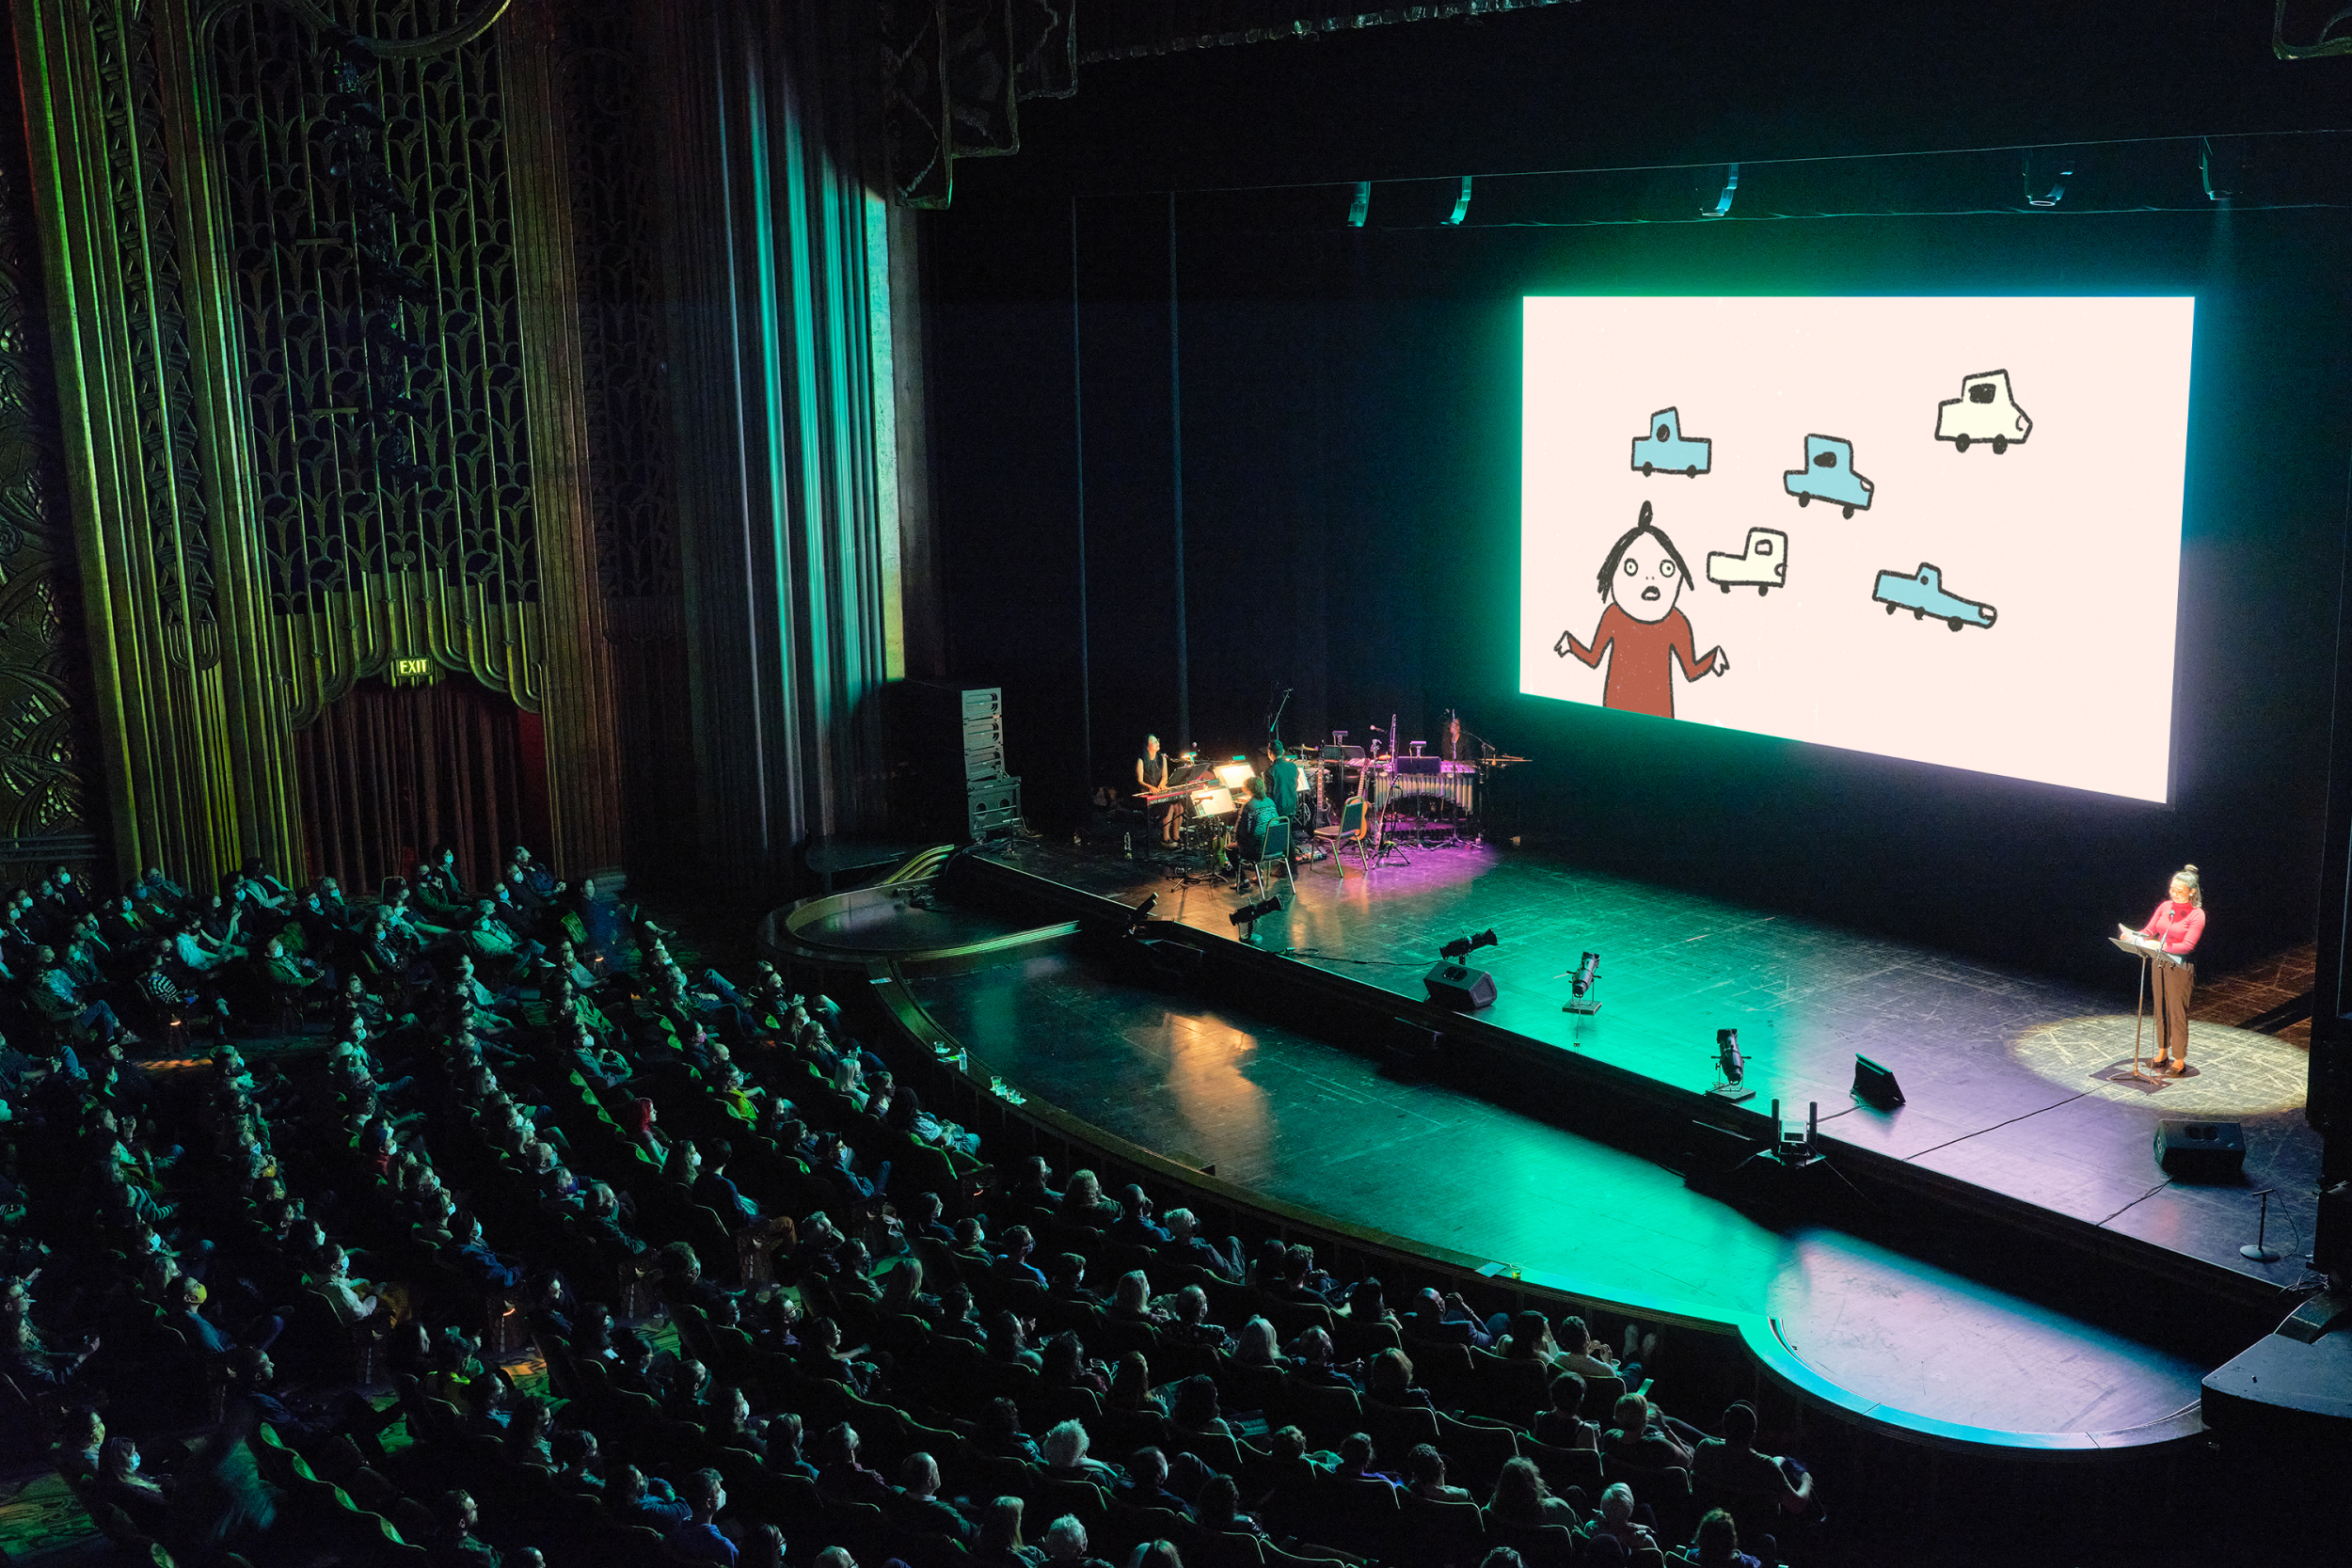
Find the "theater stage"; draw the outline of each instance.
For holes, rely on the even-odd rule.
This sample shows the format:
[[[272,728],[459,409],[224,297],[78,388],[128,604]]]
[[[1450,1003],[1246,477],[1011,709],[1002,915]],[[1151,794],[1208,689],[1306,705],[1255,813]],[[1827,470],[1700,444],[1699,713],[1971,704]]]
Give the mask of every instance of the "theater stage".
[[[2319,1145],[2300,1118],[2303,1051],[2291,1041],[2208,1022],[2192,1027],[2193,1077],[2150,1087],[2117,1078],[2131,1047],[2132,966],[2118,954],[2116,986],[2100,991],[1483,847],[1413,851],[1413,864],[1338,877],[1327,863],[1306,871],[1289,909],[1257,927],[1263,965],[1294,964],[1416,1001],[1438,942],[1493,926],[1502,942],[1477,954],[1502,992],[1467,1028],[1510,1036],[1595,1087],[1706,1117],[1714,1029],[1740,1027],[1757,1100],[1820,1101],[1829,1162],[1881,1193],[1908,1177],[1978,1228],[2016,1227],[2018,1278],[1982,1250],[1945,1257],[1915,1226],[1887,1231],[1753,1209],[1686,1183],[1671,1159],[1556,1126],[1561,1079],[1490,1068],[1470,1082],[1400,1079],[1362,1049],[1214,998],[1176,998],[1138,987],[1084,952],[1015,953],[997,965],[912,981],[934,1019],[1013,1084],[1140,1145],[1281,1199],[1523,1270],[1560,1287],[1662,1312],[1740,1320],[1851,1404],[1887,1420],[1974,1440],[2114,1448],[2175,1435],[2202,1372],[2247,1342],[2229,1339],[2300,1277]],[[1154,915],[1238,948],[1232,893],[1100,850],[1032,841],[968,863],[964,886],[997,917],[1083,918],[1158,894]],[[2154,1120],[2167,1116],[2226,1117],[2247,1125],[2248,1180],[2216,1187],[2168,1181],[2150,1153]],[[1856,1051],[1894,1069],[1910,1102],[1889,1113],[1856,1105],[1848,1093]],[[1598,1016],[1566,1015],[1567,974],[1586,947],[1603,954]],[[2289,1259],[2266,1266],[2243,1259],[2261,1186],[2274,1186],[2271,1233]],[[992,927],[969,908],[925,913],[964,942]],[[2243,1320],[2211,1336],[2206,1303],[2238,1305]]]

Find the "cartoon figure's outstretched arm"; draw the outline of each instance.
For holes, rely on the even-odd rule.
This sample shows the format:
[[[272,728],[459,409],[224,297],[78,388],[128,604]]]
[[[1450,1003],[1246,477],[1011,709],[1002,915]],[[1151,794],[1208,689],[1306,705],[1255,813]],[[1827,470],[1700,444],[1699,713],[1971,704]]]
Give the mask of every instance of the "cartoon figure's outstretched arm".
[[[1720,644],[1693,663],[1692,655],[1694,641],[1687,620],[1682,620],[1669,645],[1673,657],[1680,666],[1686,681],[1694,681],[1709,673],[1721,675],[1728,673],[1729,666],[1727,656]]]
[[[1564,630],[1554,647],[1555,656],[1565,657],[1572,655],[1589,667],[1597,667],[1611,640],[1600,636],[1597,630],[1595,644],[1589,647],[1575,638],[1572,630]]]

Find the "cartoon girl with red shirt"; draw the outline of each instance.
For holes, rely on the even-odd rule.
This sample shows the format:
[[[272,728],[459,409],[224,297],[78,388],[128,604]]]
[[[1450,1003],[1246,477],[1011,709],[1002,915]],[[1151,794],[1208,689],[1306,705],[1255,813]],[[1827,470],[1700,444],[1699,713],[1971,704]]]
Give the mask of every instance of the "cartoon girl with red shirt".
[[[1728,658],[1720,644],[1693,662],[1693,630],[1677,602],[1689,570],[1672,541],[1653,525],[1651,503],[1644,501],[1636,526],[1618,539],[1597,574],[1598,590],[1606,604],[1589,647],[1565,630],[1554,648],[1559,657],[1573,655],[1588,666],[1597,668],[1603,653],[1612,653],[1603,696],[1603,706],[1671,719],[1676,717],[1669,659],[1679,662],[1685,681],[1728,673]]]

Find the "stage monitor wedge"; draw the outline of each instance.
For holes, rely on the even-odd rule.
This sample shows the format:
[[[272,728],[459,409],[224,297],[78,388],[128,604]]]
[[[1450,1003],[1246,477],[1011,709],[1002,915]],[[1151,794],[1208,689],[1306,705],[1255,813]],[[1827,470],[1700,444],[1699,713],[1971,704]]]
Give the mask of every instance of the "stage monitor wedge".
[[[1524,300],[1519,690],[1608,711],[1613,745],[1637,747],[1659,721],[1696,723],[2147,801],[2169,801],[2194,301],[2191,297],[1529,297]]]
[[[1471,969],[1449,960],[1435,965],[1424,974],[1424,985],[1431,1002],[1461,1011],[1471,1011],[1490,1006],[1498,995],[1496,984],[1488,972]]]
[[[2162,1170],[2180,1180],[2228,1181],[2241,1176],[2247,1152],[2242,1124],[2233,1122],[2167,1119],[2158,1120],[2153,1137],[2153,1152]]]
[[[1907,1102],[1891,1069],[1867,1056],[1856,1053],[1851,1092],[1852,1096],[1880,1110],[1889,1110]]]

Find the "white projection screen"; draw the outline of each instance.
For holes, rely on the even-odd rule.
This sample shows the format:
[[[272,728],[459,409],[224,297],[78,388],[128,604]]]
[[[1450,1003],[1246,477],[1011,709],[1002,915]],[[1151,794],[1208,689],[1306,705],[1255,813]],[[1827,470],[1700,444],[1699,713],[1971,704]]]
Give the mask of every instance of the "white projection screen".
[[[2193,299],[2185,297],[1529,297],[1525,298],[1520,687],[1523,693],[1668,718],[2152,801],[2168,800]],[[1617,556],[1605,599],[1597,579],[1647,506],[1652,523]]]

